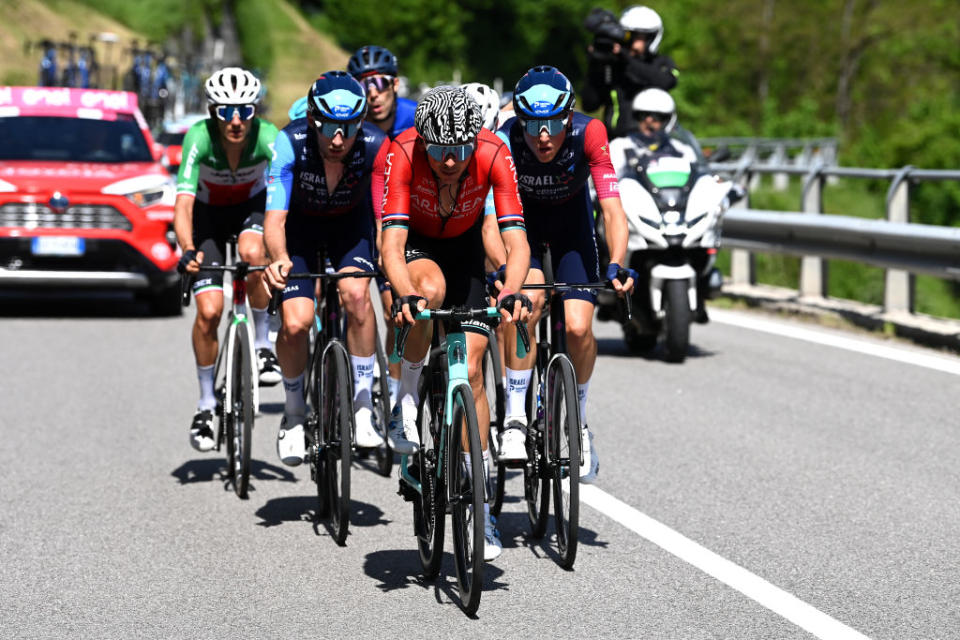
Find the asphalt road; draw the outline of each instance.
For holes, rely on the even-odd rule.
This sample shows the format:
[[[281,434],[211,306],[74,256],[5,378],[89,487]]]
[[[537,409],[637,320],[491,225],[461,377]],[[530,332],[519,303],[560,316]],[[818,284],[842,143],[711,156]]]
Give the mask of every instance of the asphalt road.
[[[0,514],[0,637],[21,638],[406,637],[775,638],[813,637],[801,625],[617,521],[619,515],[583,506],[580,549],[574,572],[559,569],[548,543],[527,539],[521,479],[511,479],[500,525],[506,550],[488,569],[478,618],[470,620],[458,607],[449,538],[443,573],[435,583],[420,578],[410,506],[396,495],[397,478],[384,479],[358,462],[353,475],[354,516],[346,547],[338,547],[314,516],[314,488],[306,468],[286,469],[276,458],[274,439],[282,408],[282,390],[267,389],[256,429],[250,499],[239,501],[226,484],[223,458],[190,449],[187,434],[197,392],[189,340],[190,318],[152,319],[131,302],[14,303],[0,300],[0,343],[4,382],[0,387]],[[627,356],[613,324],[597,324],[601,354],[591,386],[588,416],[602,460],[599,489],[839,623],[870,638],[959,638],[960,505],[954,374],[743,328],[727,313],[723,321],[693,328],[694,349],[684,365]]]

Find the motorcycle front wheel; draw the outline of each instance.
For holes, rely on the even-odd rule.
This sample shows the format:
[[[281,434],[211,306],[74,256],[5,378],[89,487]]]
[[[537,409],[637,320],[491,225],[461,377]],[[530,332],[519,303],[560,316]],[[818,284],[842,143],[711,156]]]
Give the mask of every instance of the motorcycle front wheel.
[[[664,292],[665,309],[664,326],[664,342],[666,360],[670,362],[684,362],[689,346],[689,334],[692,312],[689,305],[688,292],[689,281],[685,280],[669,280],[665,283]]]

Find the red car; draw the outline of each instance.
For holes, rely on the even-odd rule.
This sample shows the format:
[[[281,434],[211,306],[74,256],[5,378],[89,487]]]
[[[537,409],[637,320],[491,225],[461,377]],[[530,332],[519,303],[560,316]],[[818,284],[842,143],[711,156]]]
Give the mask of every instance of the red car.
[[[0,288],[63,289],[128,289],[149,300],[155,313],[168,315],[179,314],[179,277],[175,269],[179,256],[172,227],[175,183],[159,162],[163,147],[154,143],[133,93],[66,88],[0,87]]]

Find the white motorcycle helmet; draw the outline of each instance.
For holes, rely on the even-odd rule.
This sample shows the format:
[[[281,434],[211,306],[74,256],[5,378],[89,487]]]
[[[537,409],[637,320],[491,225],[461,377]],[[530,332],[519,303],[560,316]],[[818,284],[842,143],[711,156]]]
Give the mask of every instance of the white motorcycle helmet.
[[[238,67],[227,67],[214,72],[205,83],[205,92],[209,105],[240,105],[255,104],[260,101],[261,93],[261,82],[250,72]]]
[[[620,19],[620,25],[626,31],[633,33],[649,34],[647,47],[647,51],[652,55],[656,54],[663,35],[663,22],[658,13],[646,6],[635,5],[625,10]]]
[[[480,105],[483,123],[483,127],[496,132],[500,103],[500,98],[497,92],[485,84],[473,82],[463,85],[462,88]]]
[[[667,118],[663,128],[666,133],[670,133],[673,129],[677,121],[676,108],[675,102],[668,92],[658,88],[649,88],[638,93],[632,101],[631,109],[635,119],[639,120],[637,113],[656,113],[665,114]]]

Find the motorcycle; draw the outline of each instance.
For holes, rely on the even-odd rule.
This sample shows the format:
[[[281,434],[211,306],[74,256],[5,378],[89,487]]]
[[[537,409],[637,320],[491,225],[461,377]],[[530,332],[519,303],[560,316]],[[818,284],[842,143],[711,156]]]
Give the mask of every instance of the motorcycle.
[[[739,186],[701,170],[697,164],[675,156],[654,154],[631,159],[632,174],[620,180],[620,194],[626,213],[630,233],[626,263],[640,274],[633,292],[633,318],[626,321],[616,312],[616,296],[606,292],[598,300],[601,318],[619,318],[622,324],[625,342],[632,352],[641,353],[651,351],[662,337],[667,361],[681,362],[687,357],[691,322],[707,323],[705,300],[717,296],[722,285],[722,274],[715,266],[723,213],[744,194]]]

